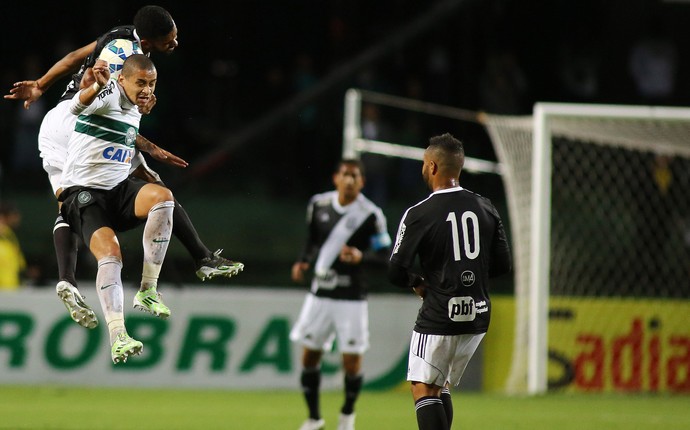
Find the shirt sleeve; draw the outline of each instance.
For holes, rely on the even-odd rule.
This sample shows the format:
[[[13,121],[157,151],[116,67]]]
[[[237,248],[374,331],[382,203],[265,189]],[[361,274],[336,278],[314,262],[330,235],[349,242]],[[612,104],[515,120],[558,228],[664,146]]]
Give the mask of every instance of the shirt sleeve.
[[[394,246],[390,259],[391,262],[408,269],[412,267],[414,263],[419,245],[423,237],[424,232],[420,221],[410,209],[408,209],[401,220],[398,229]]]
[[[387,222],[385,217],[381,209],[377,208],[375,212],[375,217],[376,221],[375,224],[376,232],[371,238],[371,242],[370,246],[373,251],[378,251],[390,248],[392,241],[387,228]]]
[[[307,262],[312,262],[316,257],[319,248],[316,242],[316,234],[313,220],[316,198],[312,197],[307,207],[306,223],[307,225],[307,235],[306,242],[300,257],[300,261]]]
[[[82,90],[75,94],[73,98],[70,101],[70,112],[74,115],[88,115],[96,112],[107,104],[107,98],[103,91],[106,91],[109,86],[109,84],[95,99],[90,105],[86,105],[80,102],[80,95]]]
[[[502,275],[509,272],[512,268],[512,256],[503,224],[501,219],[495,207],[493,207],[493,214],[496,219],[496,229],[493,240],[491,254],[489,269],[489,276],[494,277]]]

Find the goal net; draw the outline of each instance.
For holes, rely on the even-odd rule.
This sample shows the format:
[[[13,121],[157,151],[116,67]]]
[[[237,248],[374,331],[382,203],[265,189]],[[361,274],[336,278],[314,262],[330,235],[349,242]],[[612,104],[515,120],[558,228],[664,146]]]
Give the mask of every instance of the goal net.
[[[509,388],[518,392],[525,386],[531,394],[561,388],[588,391],[690,391],[690,332],[688,325],[690,290],[690,180],[690,109],[657,107],[557,104],[536,104],[533,118],[487,116],[485,124],[501,161],[513,225],[513,246],[516,254],[517,341]]]
[[[500,175],[505,193],[514,261],[515,330],[511,369],[504,388],[509,392],[542,393],[548,389],[580,391],[690,392],[690,163],[690,109],[674,108],[567,104],[536,104],[533,116],[504,116],[483,114],[364,91],[350,90],[346,96],[343,156],[358,156],[368,154],[421,160],[423,148],[364,137],[361,107],[372,104],[449,119],[457,123],[479,123],[493,146],[498,163],[469,157],[465,172],[498,174],[481,176],[481,183]],[[435,133],[425,135],[416,145],[425,143],[431,135],[453,130],[432,128]],[[407,126],[409,116],[402,115],[397,123]]]

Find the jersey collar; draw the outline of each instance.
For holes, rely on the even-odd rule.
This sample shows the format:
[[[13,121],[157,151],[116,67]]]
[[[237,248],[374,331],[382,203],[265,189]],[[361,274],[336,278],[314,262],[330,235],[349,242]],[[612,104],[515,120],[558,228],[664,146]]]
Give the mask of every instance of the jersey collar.
[[[139,43],[139,46],[141,46],[141,40],[137,32],[136,27],[133,32],[133,35],[138,43]]]
[[[138,43],[140,48],[142,49],[142,53],[143,51],[141,40],[136,30],[134,28],[133,35]],[[143,54],[146,55],[148,57],[150,57],[151,52],[150,52]]]
[[[433,195],[447,193],[459,191],[463,190],[463,187],[459,186],[455,186],[457,187],[453,187],[440,190],[431,193],[431,195]]]
[[[337,213],[342,214],[346,212],[356,203],[360,201],[361,201],[362,196],[360,193],[353,202],[345,206],[341,205],[338,200],[338,192],[336,191],[334,192],[333,193],[332,200],[332,204],[334,209]]]

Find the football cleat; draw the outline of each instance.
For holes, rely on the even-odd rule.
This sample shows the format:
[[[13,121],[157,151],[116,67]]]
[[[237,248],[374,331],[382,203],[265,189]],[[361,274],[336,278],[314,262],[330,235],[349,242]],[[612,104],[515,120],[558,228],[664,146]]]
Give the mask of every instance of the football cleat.
[[[324,429],[325,425],[325,420],[322,418],[317,420],[313,419],[310,418],[305,421],[299,429],[300,430],[320,430]]]
[[[126,362],[129,356],[138,355],[143,351],[143,346],[142,342],[135,340],[125,333],[124,332],[118,334],[112,345],[111,352],[113,363]]]
[[[96,316],[92,309],[84,302],[84,298],[80,293],[78,289],[70,283],[66,281],[60,281],[56,286],[56,293],[67,309],[71,318],[80,325],[88,329],[92,329],[98,326],[98,321]]]
[[[135,296],[133,302],[133,308],[147,312],[164,319],[168,318],[171,313],[170,309],[163,303],[161,294],[157,292],[156,286],[153,286],[143,291],[138,291]]]
[[[218,276],[229,277],[236,275],[244,269],[244,264],[239,262],[229,260],[219,255],[224,250],[220,249],[215,251],[212,256],[200,260],[198,266],[196,273],[200,280],[204,281]]]
[[[339,421],[338,423],[337,430],[354,430],[355,415],[354,413],[350,414],[342,414],[342,412],[339,416]]]

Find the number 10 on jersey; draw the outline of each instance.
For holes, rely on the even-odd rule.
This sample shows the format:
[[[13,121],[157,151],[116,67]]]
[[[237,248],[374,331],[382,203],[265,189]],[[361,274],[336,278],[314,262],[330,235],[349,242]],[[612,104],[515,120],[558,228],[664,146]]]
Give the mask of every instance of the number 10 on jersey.
[[[451,229],[453,245],[454,260],[459,262],[462,258],[462,253],[467,258],[471,260],[476,259],[480,252],[479,227],[478,217],[473,211],[467,211],[462,213],[460,218],[460,222],[462,229],[462,250],[460,244],[460,236],[456,214],[455,212],[449,212],[446,221],[451,223]],[[470,244],[470,228],[472,228],[472,235],[474,244]]]

